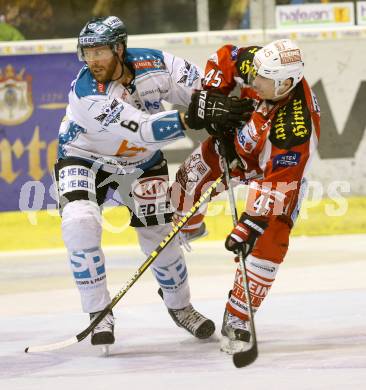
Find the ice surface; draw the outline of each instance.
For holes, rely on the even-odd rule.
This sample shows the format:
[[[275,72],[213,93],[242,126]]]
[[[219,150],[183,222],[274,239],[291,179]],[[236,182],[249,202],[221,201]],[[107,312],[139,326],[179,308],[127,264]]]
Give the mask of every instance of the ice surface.
[[[216,336],[207,341],[196,340],[173,323],[156,292],[158,287],[148,271],[116,306],[116,344],[110,347],[110,357],[103,357],[101,348],[91,346],[88,340],[59,351],[26,355],[23,351],[26,346],[59,341],[72,337],[88,325],[87,315],[81,313],[77,292],[73,285],[64,252],[24,253],[13,255],[4,253],[0,255],[1,272],[0,277],[0,388],[5,390],[141,389],[227,390],[225,389],[310,389],[366,389],[366,236],[349,236],[293,239],[289,255],[279,272],[274,288],[256,317],[257,334],[259,342],[259,356],[255,363],[246,368],[235,369],[230,357],[219,350],[220,327],[227,291],[231,286],[235,266],[221,245],[201,246],[197,244],[194,251],[187,255],[194,306],[214,320],[217,326]],[[119,290],[144,258],[136,249],[107,250],[107,269],[112,295]]]

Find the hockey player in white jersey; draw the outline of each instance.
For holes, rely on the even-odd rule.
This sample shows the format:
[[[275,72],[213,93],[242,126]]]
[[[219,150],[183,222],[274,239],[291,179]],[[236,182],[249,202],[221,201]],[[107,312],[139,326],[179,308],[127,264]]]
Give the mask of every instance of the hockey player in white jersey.
[[[92,19],[81,31],[78,41],[78,56],[85,64],[72,84],[65,118],[60,127],[58,160],[55,166],[55,177],[58,187],[63,239],[67,249],[73,274],[80,293],[83,311],[89,314],[92,321],[111,301],[106,282],[105,258],[101,246],[101,210],[109,188],[118,189],[125,204],[131,211],[131,226],[136,229],[140,246],[145,255],[149,255],[170,230],[171,213],[168,195],[168,167],[160,148],[183,137],[185,128],[182,122],[182,115],[175,111],[163,111],[162,100],[188,107],[193,89],[200,89],[202,73],[196,66],[182,59],[158,50],[144,49],[127,49],[127,33],[123,22],[116,16]],[[183,253],[177,241],[172,241],[152,264],[152,271],[160,286],[159,292],[176,324],[185,329],[198,338],[207,338],[213,334],[215,329],[214,323],[195,310],[191,305],[187,271]],[[91,344],[114,344],[114,319],[112,311],[92,332]]]

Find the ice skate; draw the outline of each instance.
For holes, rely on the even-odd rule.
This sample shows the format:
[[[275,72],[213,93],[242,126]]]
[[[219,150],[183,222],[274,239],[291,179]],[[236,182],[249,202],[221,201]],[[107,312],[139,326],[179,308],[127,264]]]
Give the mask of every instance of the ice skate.
[[[102,320],[93,330],[91,334],[91,345],[101,345],[105,346],[107,345],[114,344],[115,340],[114,333],[114,320],[113,313],[109,312]],[[90,313],[90,321],[92,322],[101,312],[96,312],[94,313]],[[103,348],[104,355],[108,353],[107,349]]]
[[[215,331],[215,325],[213,321],[207,318],[194,309],[190,303],[187,307],[180,309],[168,309],[169,314],[177,325],[185,329],[194,336],[200,339],[206,339],[213,335]],[[158,290],[159,295],[163,298],[163,293],[161,289]]]
[[[250,333],[249,326],[248,322],[241,319],[232,314],[225,310],[222,328],[221,331],[222,337],[221,346],[221,350],[229,354],[233,354],[247,349],[250,338]]]
[[[197,229],[190,231],[184,231],[186,232],[181,231],[178,236],[179,238],[179,244],[189,253],[192,249],[190,245],[190,243],[200,238],[202,238],[208,235],[208,230],[207,232],[205,223],[202,223],[200,227]]]
[[[187,242],[191,242],[196,240],[200,238],[206,237],[208,235],[208,231],[206,230],[206,226],[204,222],[203,222],[198,229],[196,229],[190,232],[188,231],[184,232],[181,233],[184,238],[185,241]]]

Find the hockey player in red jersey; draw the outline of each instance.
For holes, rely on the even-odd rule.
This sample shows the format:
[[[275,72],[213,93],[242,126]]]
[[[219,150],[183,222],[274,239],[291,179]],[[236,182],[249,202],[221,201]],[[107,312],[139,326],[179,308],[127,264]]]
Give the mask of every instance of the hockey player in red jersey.
[[[207,103],[211,91],[201,91],[193,95],[189,111],[188,126],[197,129],[205,127],[212,136],[205,140],[182,165],[177,173],[176,180],[171,190],[176,203],[178,216],[184,214],[190,203],[198,198],[208,183],[220,176],[223,172],[222,159],[219,152],[219,143],[225,142],[226,156],[230,157],[231,177],[237,176],[241,183],[249,186],[246,208],[237,225],[228,235],[225,244],[226,249],[234,252],[241,246],[247,255],[246,264],[252,306],[254,311],[258,309],[271,287],[279,267],[287,252],[290,232],[297,217],[306,185],[305,176],[318,142],[320,130],[320,113],[316,98],[303,76],[304,65],[302,52],[292,40],[282,39],[271,43],[262,48],[254,47],[239,49],[227,44],[208,59],[205,75],[204,88],[228,95],[237,84],[241,84],[241,98],[249,97],[253,99],[255,109],[244,125],[233,131],[223,123],[211,121]],[[222,329],[223,340],[222,349],[230,354],[239,349],[251,338],[248,326],[248,310],[242,282],[242,273],[238,267],[226,307]],[[204,217],[202,213],[197,215],[187,228],[192,230],[199,228]]]

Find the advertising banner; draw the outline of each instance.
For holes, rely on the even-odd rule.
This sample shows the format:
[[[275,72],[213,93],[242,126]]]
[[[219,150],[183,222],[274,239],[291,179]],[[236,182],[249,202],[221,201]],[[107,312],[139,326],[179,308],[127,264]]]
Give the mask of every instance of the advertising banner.
[[[366,1],[357,1],[357,25],[366,25]]]
[[[341,2],[343,3],[311,4],[298,5],[276,6],[276,28],[315,28],[324,27],[347,26],[351,26],[355,24],[354,11],[354,6],[352,2]]]
[[[55,162],[57,154],[57,140],[59,124],[65,113],[67,98],[71,83],[82,65],[74,53],[64,53],[62,54],[48,54],[13,56],[0,57],[0,211],[39,208],[45,208],[48,203],[57,204],[50,194],[52,181],[50,172]],[[34,202],[40,203],[35,206]]]

